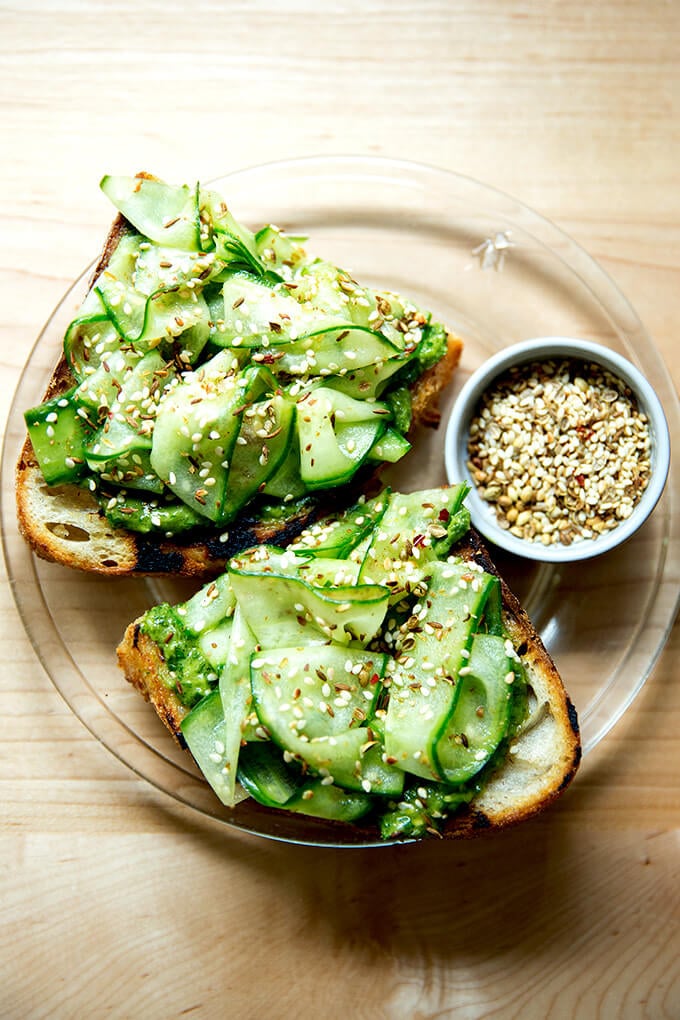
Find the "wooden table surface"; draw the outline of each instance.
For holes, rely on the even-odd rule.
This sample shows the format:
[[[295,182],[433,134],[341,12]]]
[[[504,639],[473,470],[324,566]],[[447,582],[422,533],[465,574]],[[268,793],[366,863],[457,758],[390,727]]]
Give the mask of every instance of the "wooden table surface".
[[[556,808],[528,825],[483,842],[342,852],[281,845],[226,831],[151,789],[98,744],[64,704],[40,666],[5,583],[0,590],[0,819],[0,1017],[205,1017],[565,1018],[680,1018],[680,629],[677,624],[640,697],[585,763],[577,781]],[[345,153],[408,157],[469,175],[519,197],[568,232],[602,264],[634,305],[678,385],[677,334],[680,310],[680,4],[658,0],[517,0],[397,0],[179,3],[175,0],[32,0],[0,4],[2,189],[0,401],[4,425],[12,394],[34,339],[63,291],[97,252],[110,212],[96,185],[104,172],[130,173],[144,167],[173,181],[203,179],[274,158]]]

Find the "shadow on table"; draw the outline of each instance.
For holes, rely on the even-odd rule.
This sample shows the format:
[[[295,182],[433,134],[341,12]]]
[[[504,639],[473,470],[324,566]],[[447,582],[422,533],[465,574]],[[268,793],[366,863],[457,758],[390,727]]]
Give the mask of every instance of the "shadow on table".
[[[589,925],[588,917],[579,915],[569,883],[576,880],[572,835],[554,813],[488,837],[461,842],[432,840],[421,844],[354,849],[315,848],[274,843],[241,834],[225,839],[225,833],[196,827],[202,848],[256,881],[278,915],[294,919],[286,934],[292,957],[296,937],[303,952],[316,943],[321,953],[359,954],[365,964],[374,959],[408,962],[409,967],[427,968],[451,960],[492,958],[541,946],[547,940],[563,941],[574,937],[574,926]],[[214,908],[228,916],[232,890],[215,888]],[[570,791],[571,809],[578,810],[576,791]]]

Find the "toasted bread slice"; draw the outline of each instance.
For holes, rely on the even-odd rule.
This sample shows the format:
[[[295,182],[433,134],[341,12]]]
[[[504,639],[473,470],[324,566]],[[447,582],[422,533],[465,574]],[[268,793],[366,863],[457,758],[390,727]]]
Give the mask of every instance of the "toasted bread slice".
[[[507,758],[472,802],[448,821],[442,832],[444,838],[464,838],[519,822],[546,808],[566,789],[576,772],[581,755],[577,715],[565,691],[556,667],[526,613],[501,578],[504,625],[524,665],[529,692],[530,718],[514,740]],[[181,746],[186,746],[179,726],[188,712],[170,688],[171,683],[161,648],[144,633],[138,620],[130,624],[117,650],[118,662],[127,679],[155,709],[158,715]],[[485,571],[498,575],[478,534],[473,529],[452,551],[469,561],[476,561]]]
[[[253,544],[264,542],[285,544],[316,518],[336,507],[346,494],[338,490],[311,498],[303,509],[275,522],[262,520],[246,510],[228,529],[228,539],[220,538],[221,527],[211,527],[166,539],[112,527],[87,489],[74,484],[47,486],[28,437],[19,456],[16,472],[16,491],[18,524],[22,535],[39,557],[74,568],[109,576],[168,574],[199,577],[219,573],[229,557]],[[449,333],[447,350],[443,358],[421,376],[412,388],[412,432],[422,427],[437,427],[440,419],[438,400],[454,375],[463,347],[461,340]],[[126,220],[119,214],[112,226],[92,277],[92,283],[107,265],[121,238],[129,228]],[[74,382],[63,356],[53,374],[44,397],[45,401],[67,390]],[[354,487],[345,497],[352,502],[358,494]],[[363,476],[363,485],[370,486],[371,477]]]

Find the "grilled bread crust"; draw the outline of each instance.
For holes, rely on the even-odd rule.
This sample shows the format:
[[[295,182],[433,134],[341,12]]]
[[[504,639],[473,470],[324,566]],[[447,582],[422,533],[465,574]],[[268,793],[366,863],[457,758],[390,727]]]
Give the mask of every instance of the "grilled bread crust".
[[[164,575],[206,577],[221,571],[230,556],[254,544],[265,542],[285,544],[316,518],[337,508],[343,499],[353,503],[358,493],[354,486],[310,498],[304,507],[279,522],[263,521],[246,510],[228,529],[228,538],[222,542],[218,527],[210,527],[168,539],[112,527],[90,492],[74,484],[49,486],[45,483],[28,436],[18,459],[16,471],[17,518],[20,531],[35,553],[41,558],[74,568],[107,576]],[[440,419],[438,399],[451,380],[460,359],[463,343],[450,333],[446,353],[440,361],[422,375],[412,388],[412,431],[424,426],[436,428]],[[92,283],[107,265],[121,238],[130,228],[125,219],[119,214],[112,226],[92,277]],[[48,399],[67,390],[74,383],[68,365],[62,356],[51,378],[44,399]],[[362,485],[369,488],[372,477],[364,476]]]
[[[504,762],[492,775],[481,794],[448,821],[442,833],[445,838],[464,838],[503,828],[535,815],[550,805],[569,785],[579,765],[581,750],[576,712],[565,691],[556,667],[526,613],[515,596],[501,578],[504,625],[522,659],[529,688],[531,720],[514,740]],[[128,680],[153,707],[180,745],[186,747],[179,725],[188,711],[175,695],[161,648],[140,629],[140,620],[129,625],[117,650],[119,665]],[[498,574],[479,535],[473,529],[452,551],[469,561],[475,561],[488,573]]]

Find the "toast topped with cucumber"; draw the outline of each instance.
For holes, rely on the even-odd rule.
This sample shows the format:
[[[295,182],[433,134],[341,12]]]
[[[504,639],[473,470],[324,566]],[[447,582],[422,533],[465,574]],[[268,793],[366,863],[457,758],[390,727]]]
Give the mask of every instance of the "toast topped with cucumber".
[[[468,518],[464,485],[405,494],[387,491],[316,523],[285,548],[260,545],[231,558],[227,570],[181,606],[157,605],[129,626],[118,650],[119,665],[183,746],[187,746],[217,797],[237,813],[241,799],[249,796],[260,805],[256,810],[293,812],[360,827],[384,839],[468,836],[526,819],[549,804],[568,786],[579,764],[580,746],[576,715],[554,665],[524,611],[494,569]]]
[[[119,212],[82,305],[65,333],[62,357],[40,406],[26,410],[28,437],[17,467],[18,519],[23,534],[38,555],[70,566],[111,575],[138,573],[213,574],[236,552],[260,541],[283,544],[330,507],[351,501],[381,466],[406,456],[414,428],[438,423],[437,400],[458,365],[462,343],[409,298],[359,284],[344,270],[307,252],[302,240],[268,224],[255,234],[235,219],[222,197],[206,187],[172,186],[143,173],[135,177],[104,177],[101,187]]]

